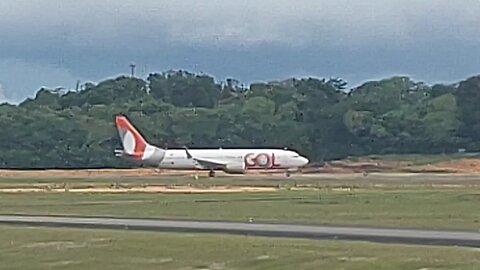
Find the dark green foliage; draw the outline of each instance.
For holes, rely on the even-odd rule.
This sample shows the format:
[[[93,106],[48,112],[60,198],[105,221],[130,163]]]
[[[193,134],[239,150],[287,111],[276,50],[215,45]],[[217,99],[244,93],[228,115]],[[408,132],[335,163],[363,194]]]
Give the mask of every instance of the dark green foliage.
[[[468,79],[460,83],[456,92],[455,93],[459,107],[459,112],[462,122],[461,134],[466,137],[471,139],[471,147],[477,149],[475,150],[480,150],[480,76],[476,76]]]
[[[205,75],[197,75],[183,71],[178,71],[160,74],[151,74],[148,79],[150,86],[150,91],[153,96],[165,102],[171,103],[176,106],[191,107],[201,107],[214,108],[220,94],[220,86],[215,83],[213,78]]]
[[[395,77],[367,83],[350,91],[345,90],[346,84],[340,79],[294,79],[265,83],[256,83],[246,88],[236,80],[230,78],[218,84],[212,77],[180,71],[173,71],[159,74],[151,74],[146,81],[123,76],[101,82],[97,85],[89,83],[81,91],[61,94],[54,90],[41,89],[33,99],[28,99],[17,106],[0,104],[0,168],[28,168],[119,167],[132,165],[114,157],[114,149],[120,147],[114,123],[114,116],[119,113],[126,114],[151,143],[163,147],[180,147],[186,145],[190,147],[287,147],[299,151],[315,161],[345,157],[351,155],[399,153],[437,153],[454,152],[461,148],[480,150],[480,77],[473,77],[456,85],[436,85],[432,87],[405,77]]]

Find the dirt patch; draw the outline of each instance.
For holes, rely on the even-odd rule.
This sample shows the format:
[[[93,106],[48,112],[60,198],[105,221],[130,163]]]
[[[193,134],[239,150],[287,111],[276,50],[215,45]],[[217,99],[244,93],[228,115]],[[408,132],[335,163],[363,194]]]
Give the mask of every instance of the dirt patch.
[[[480,173],[480,159],[461,159],[459,160],[455,160],[443,162],[440,162],[432,165],[432,167],[446,169],[457,172],[466,173]]]
[[[317,173],[338,174],[367,173],[377,172],[378,173],[412,173],[416,174],[421,173],[456,174],[476,174],[480,173],[480,159],[470,159],[461,159],[439,162],[426,165],[414,165],[410,162],[402,161],[370,160],[368,159],[356,161],[344,160],[327,162],[321,167],[306,168],[301,171],[305,174],[313,174]]]
[[[321,173],[336,174],[374,172],[393,172],[397,171],[401,168],[406,167],[411,165],[407,162],[399,161],[373,160],[374,159],[364,159],[356,161],[348,160],[342,160],[325,162],[323,166],[319,166],[302,169],[302,173]]]
[[[67,192],[72,193],[153,193],[176,194],[193,194],[216,193],[228,193],[251,192],[269,192],[276,191],[279,189],[267,187],[220,187],[198,188],[186,186],[177,186],[173,187],[161,186],[148,186],[146,187],[113,188],[103,187],[75,188],[66,189],[64,188],[51,188],[49,189],[40,187],[22,188],[0,188],[0,193],[63,193]]]
[[[192,176],[196,175],[201,176],[207,176],[209,171],[203,170],[171,170],[148,168],[139,168],[137,169],[78,169],[64,170],[56,169],[34,170],[0,170],[0,178],[49,178],[53,177],[58,178],[76,178],[101,177],[105,178],[122,177],[145,177],[168,176]],[[247,175],[284,174],[286,170],[252,170],[247,172]],[[216,176],[239,176],[235,174],[228,174],[222,171],[216,171]]]
[[[62,170],[49,169],[43,170],[0,170],[0,177],[21,177],[25,178],[32,177],[36,178],[43,177],[64,177],[68,178],[77,177],[116,177],[120,176],[127,177],[143,177],[165,175],[193,175],[198,172],[194,171],[176,170],[165,170],[142,168],[140,169],[94,169]]]
[[[61,267],[82,263],[78,261],[73,261],[69,260],[67,261],[61,261],[49,263],[47,265],[51,267]]]
[[[70,241],[53,241],[49,242],[40,242],[28,244],[22,247],[29,248],[49,248],[53,247],[57,249],[58,250],[70,249],[75,248],[83,248],[87,246],[87,244],[83,242],[79,243],[74,242]]]
[[[426,165],[420,166],[415,166],[402,168],[399,170],[403,172],[418,173],[429,173],[452,174],[464,174],[475,175],[480,173],[480,159],[457,159],[459,160],[444,161]]]

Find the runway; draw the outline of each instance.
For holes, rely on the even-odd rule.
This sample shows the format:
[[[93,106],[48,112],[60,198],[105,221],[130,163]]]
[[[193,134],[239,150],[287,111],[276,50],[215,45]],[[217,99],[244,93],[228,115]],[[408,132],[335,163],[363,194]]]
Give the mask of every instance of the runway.
[[[236,222],[178,220],[146,219],[118,218],[88,217],[46,216],[0,215],[0,224],[31,226],[87,228],[134,230],[169,232],[217,233],[277,237],[287,237],[317,239],[358,240],[375,242],[432,245],[450,245],[472,247],[480,247],[480,232],[456,231],[423,230],[411,229],[396,229],[353,227],[321,226],[288,224],[256,223],[252,222],[248,223]]]

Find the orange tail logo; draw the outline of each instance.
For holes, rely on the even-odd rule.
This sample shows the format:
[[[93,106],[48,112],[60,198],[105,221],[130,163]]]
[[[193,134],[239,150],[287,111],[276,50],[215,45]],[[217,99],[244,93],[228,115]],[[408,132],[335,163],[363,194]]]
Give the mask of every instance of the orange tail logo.
[[[122,140],[122,144],[126,153],[130,155],[135,157],[142,158],[144,153],[147,146],[147,142],[145,140],[142,136],[128,120],[125,116],[116,116],[116,126],[118,130],[120,136]]]

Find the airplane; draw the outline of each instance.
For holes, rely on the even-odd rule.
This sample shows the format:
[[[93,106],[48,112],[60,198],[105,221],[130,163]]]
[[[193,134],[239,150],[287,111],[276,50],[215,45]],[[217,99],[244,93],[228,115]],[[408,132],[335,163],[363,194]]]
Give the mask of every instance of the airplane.
[[[124,115],[116,115],[115,122],[121,141],[123,148],[115,150],[115,155],[124,159],[163,169],[194,170],[209,170],[209,177],[215,177],[215,170],[221,170],[229,174],[246,174],[249,170],[268,169],[286,169],[286,176],[290,176],[290,172],[308,164],[309,160],[294,151],[283,149],[191,149],[185,147],[182,149],[165,149],[149,144]]]

